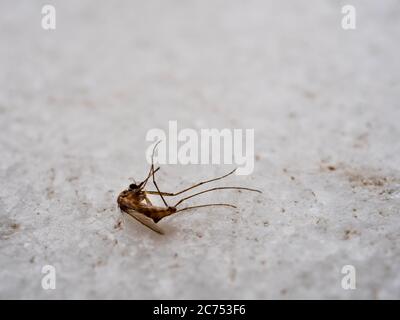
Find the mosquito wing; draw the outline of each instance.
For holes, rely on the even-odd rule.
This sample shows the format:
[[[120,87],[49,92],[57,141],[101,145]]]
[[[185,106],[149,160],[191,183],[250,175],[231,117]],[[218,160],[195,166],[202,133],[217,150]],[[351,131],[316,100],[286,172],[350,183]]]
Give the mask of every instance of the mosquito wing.
[[[134,210],[130,209],[126,211],[130,216],[131,216],[144,225],[156,232],[160,234],[164,234],[164,231],[150,218]]]

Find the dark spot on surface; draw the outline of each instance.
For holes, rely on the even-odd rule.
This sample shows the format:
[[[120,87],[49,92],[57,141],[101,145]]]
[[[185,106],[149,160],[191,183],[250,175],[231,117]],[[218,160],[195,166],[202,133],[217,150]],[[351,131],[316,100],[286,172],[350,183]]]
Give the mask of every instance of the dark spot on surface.
[[[290,177],[291,180],[295,180],[295,177],[293,176]]]
[[[387,194],[387,195],[391,195],[395,193],[397,190],[398,189],[394,189],[393,188],[389,189],[385,189],[383,190],[378,194],[382,195]]]
[[[347,229],[344,231],[344,235],[343,239],[345,240],[349,240],[352,236],[359,235],[359,232],[356,230]]]
[[[9,226],[14,230],[18,230],[20,227],[21,226],[17,223],[13,223]]]
[[[116,229],[121,230],[123,226],[122,221],[123,220],[118,220],[116,224],[114,225],[114,229]]]
[[[286,295],[287,293],[287,289],[283,289],[279,292],[283,295]]]
[[[336,165],[327,163],[329,161],[325,160],[321,160],[320,169],[320,170],[324,172],[329,171],[335,171],[339,169],[341,165],[341,164]]]
[[[285,208],[281,208],[281,212],[284,213],[285,213],[286,209],[285,211]]]
[[[5,218],[0,220],[0,239],[10,239],[8,238],[12,236],[20,229],[21,225],[12,220],[7,218]],[[0,217],[1,219],[1,215]]]
[[[29,261],[30,263],[34,263],[35,259],[34,255],[33,257],[31,257]]]

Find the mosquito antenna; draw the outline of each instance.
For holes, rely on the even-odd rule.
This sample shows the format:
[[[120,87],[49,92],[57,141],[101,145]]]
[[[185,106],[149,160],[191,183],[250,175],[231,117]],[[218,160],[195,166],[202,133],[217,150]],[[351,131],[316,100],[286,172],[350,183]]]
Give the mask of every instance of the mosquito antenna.
[[[141,189],[143,189],[147,183],[149,179],[155,172],[159,170],[159,168],[158,167],[155,171],[154,168],[154,154],[156,149],[158,145],[161,141],[160,139],[154,146],[153,149],[151,159],[151,164],[149,172],[147,177],[140,185]]]

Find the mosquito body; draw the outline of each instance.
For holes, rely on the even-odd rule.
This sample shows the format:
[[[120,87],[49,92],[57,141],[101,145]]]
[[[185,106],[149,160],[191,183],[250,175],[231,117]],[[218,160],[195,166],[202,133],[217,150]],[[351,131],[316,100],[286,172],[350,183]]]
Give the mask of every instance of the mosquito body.
[[[120,209],[133,217],[137,220],[151,229],[163,235],[163,230],[156,224],[163,218],[178,212],[191,209],[213,206],[223,206],[237,208],[234,205],[225,203],[215,203],[192,206],[179,209],[177,207],[183,202],[191,198],[199,195],[205,193],[218,190],[231,189],[252,191],[261,193],[261,191],[255,189],[240,187],[217,187],[205,190],[180,199],[174,206],[169,206],[164,197],[173,197],[181,194],[207,183],[220,180],[234,173],[236,169],[222,176],[212,179],[200,182],[181,191],[175,193],[161,192],[155,180],[155,173],[161,168],[154,169],[153,158],[156,145],[154,148],[152,158],[152,163],[147,178],[137,185],[138,184],[133,184],[129,185],[129,188],[121,192],[118,197],[117,202]],[[160,196],[165,206],[163,207],[153,205],[148,196],[149,195],[156,195]],[[144,188],[151,177],[152,181],[157,191],[148,191]]]

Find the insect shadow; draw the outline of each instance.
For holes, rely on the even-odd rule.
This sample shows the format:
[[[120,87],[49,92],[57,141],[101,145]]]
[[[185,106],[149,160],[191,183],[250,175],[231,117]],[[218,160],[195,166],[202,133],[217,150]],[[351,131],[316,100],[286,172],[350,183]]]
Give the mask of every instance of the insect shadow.
[[[164,197],[174,197],[205,184],[223,179],[233,174],[236,169],[222,176],[197,183],[187,188],[175,193],[165,192],[160,191],[157,183],[155,177],[156,172],[161,168],[158,166],[155,170],[153,158],[155,150],[160,141],[154,146],[151,158],[151,166],[148,175],[143,181],[138,184],[130,184],[128,189],[121,192],[118,197],[117,202],[120,209],[157,233],[164,234],[164,231],[156,224],[162,219],[175,213],[191,209],[215,206],[223,206],[237,208],[234,205],[225,203],[214,203],[191,206],[182,208],[178,208],[183,202],[189,199],[208,192],[219,190],[225,190],[229,189],[244,190],[261,193],[261,191],[256,189],[242,187],[230,186],[209,188],[203,191],[192,194],[181,199],[172,206],[168,205]],[[159,195],[165,207],[154,206],[147,195]],[[150,191],[145,189],[146,185],[151,177],[157,191]]]

